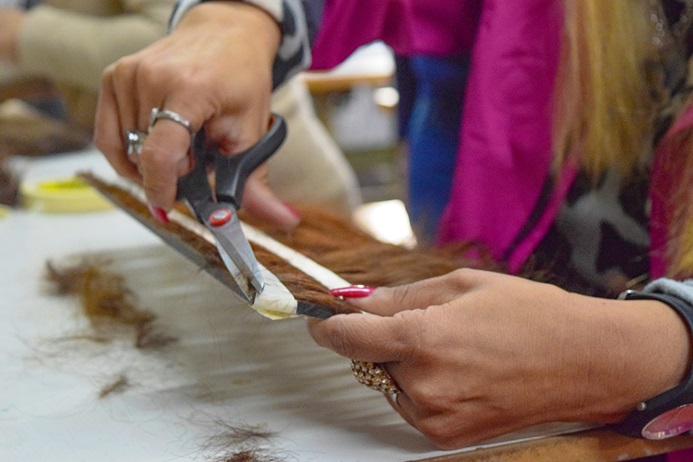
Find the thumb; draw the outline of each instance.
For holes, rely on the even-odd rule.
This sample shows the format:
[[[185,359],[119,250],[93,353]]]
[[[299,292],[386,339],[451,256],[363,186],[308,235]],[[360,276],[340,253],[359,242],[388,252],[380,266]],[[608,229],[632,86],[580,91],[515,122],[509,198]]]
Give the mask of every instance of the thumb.
[[[464,269],[455,271],[442,276],[427,279],[404,285],[392,287],[379,287],[369,297],[348,300],[363,311],[384,316],[392,316],[397,313],[410,310],[425,309],[430,306],[445,304],[461,296],[472,289],[474,282],[470,274],[473,270]]]
[[[300,222],[300,217],[297,212],[279,199],[270,188],[264,179],[266,176],[266,164],[259,167],[248,179],[246,183],[243,197],[242,206],[249,214],[260,220],[280,227],[287,230],[295,228]]]
[[[362,361],[379,362],[403,361],[410,347],[407,334],[410,317],[383,317],[366,313],[356,314],[339,315],[323,320],[308,319],[308,330],[316,343],[346,357]]]

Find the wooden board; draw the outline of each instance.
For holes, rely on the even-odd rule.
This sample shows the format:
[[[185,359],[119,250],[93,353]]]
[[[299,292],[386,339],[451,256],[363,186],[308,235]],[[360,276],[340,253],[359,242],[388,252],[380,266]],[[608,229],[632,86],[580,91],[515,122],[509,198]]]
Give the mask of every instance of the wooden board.
[[[556,436],[495,447],[425,459],[428,462],[610,462],[631,460],[675,451],[693,447],[693,436],[682,436],[660,441],[651,441],[623,436],[604,429],[595,429],[568,435]]]

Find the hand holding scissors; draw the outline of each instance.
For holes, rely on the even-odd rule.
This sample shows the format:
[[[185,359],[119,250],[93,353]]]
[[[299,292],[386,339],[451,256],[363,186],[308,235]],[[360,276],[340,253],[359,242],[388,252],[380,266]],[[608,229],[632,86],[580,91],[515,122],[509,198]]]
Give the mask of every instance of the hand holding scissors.
[[[281,34],[276,21],[260,9],[242,2],[206,2],[192,8],[171,33],[134,54],[121,58],[104,71],[95,123],[94,142],[119,174],[143,185],[152,216],[162,218],[170,210],[175,200],[178,179],[190,171],[190,136],[204,127],[207,139],[215,144],[224,154],[231,155],[245,150],[258,141],[266,131],[269,118],[272,81],[272,68]],[[294,228],[300,220],[293,210],[272,194],[256,173],[248,181],[243,206],[250,215],[286,229]],[[126,155],[127,131],[148,132],[137,166]],[[147,131],[152,108],[181,115],[189,124],[185,125],[161,118]]]
[[[192,171],[178,181],[178,197],[186,203],[198,220],[208,228],[214,236],[219,254],[238,285],[240,294],[252,304],[256,295],[262,292],[264,285],[258,264],[250,245],[241,228],[237,212],[241,205],[241,200],[246,180],[253,171],[275,153],[285,139],[287,131],[285,122],[281,116],[273,114],[272,125],[259,142],[243,153],[231,156],[222,155],[218,150],[208,148],[203,130],[196,135],[192,147],[194,165]],[[207,166],[212,167],[214,174],[214,189],[210,184]]]

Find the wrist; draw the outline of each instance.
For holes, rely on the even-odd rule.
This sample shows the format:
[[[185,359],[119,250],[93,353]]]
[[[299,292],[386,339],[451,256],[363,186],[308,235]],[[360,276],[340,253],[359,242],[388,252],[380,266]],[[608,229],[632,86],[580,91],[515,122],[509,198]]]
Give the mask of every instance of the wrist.
[[[690,338],[687,327],[676,313],[663,303],[651,300],[628,301],[608,300],[574,295],[577,299],[573,304],[581,321],[575,324],[583,333],[575,352],[583,359],[576,358],[574,371],[566,371],[568,390],[573,390],[574,395],[566,397],[571,401],[564,409],[572,415],[565,416],[571,420],[598,423],[614,423],[624,418],[639,403],[674,387],[681,382],[686,375],[690,359]]]
[[[693,427],[693,375],[690,371],[691,332],[693,332],[693,307],[688,296],[682,297],[667,293],[628,291],[618,297],[624,300],[654,300],[667,307],[669,314],[676,314],[680,323],[684,324],[686,332],[685,352],[679,355],[681,362],[679,370],[686,370],[681,379],[677,379],[678,371],[671,382],[676,382],[675,386],[666,386],[662,392],[638,401],[626,416],[612,427],[615,431],[628,435],[658,440],[678,435],[688,431]],[[670,331],[675,336],[669,339],[674,346],[677,342],[677,332]]]
[[[627,369],[625,378],[632,377],[629,381],[632,385],[631,394],[626,396],[631,401],[625,410],[630,412],[636,404],[660,394],[676,386],[683,381],[688,372],[691,358],[691,342],[688,328],[679,315],[666,304],[655,300],[634,300],[630,301],[617,301],[624,317],[629,317],[624,327],[627,331],[626,336],[625,353],[631,366]]]
[[[259,43],[268,49],[273,60],[278,48],[282,37],[280,24],[269,12],[253,4],[239,1],[213,1],[199,4],[187,11],[175,28],[179,29],[189,27],[208,27],[212,24],[218,24],[223,27],[234,28],[246,31],[252,43]]]
[[[260,66],[267,69],[270,77],[273,63],[282,38],[280,26],[273,17],[263,10],[251,4],[235,1],[209,2],[200,4],[191,9],[180,21],[174,32],[179,33],[190,31],[195,35],[187,34],[192,37],[206,37],[202,40],[212,39],[235,45],[242,48],[248,57],[246,61],[249,67]],[[210,32],[214,38],[209,38]]]

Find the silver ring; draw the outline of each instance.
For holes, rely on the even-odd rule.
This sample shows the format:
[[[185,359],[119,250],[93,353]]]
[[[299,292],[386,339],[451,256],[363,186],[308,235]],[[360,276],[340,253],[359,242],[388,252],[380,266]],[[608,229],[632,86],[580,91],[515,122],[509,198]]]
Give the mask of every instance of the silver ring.
[[[132,162],[137,162],[142,152],[143,144],[146,138],[147,133],[141,131],[135,130],[129,130],[126,135],[126,140],[127,154]]]
[[[393,402],[397,403],[397,399],[401,391],[395,382],[385,369],[383,365],[377,363],[352,360],[351,365],[352,372],[358,382],[374,390],[387,394]]]
[[[191,122],[179,114],[175,112],[163,109],[153,108],[151,109],[149,122],[148,131],[150,131],[158,120],[163,119],[168,119],[173,121],[181,125],[187,129],[191,136],[194,135],[194,131]]]

